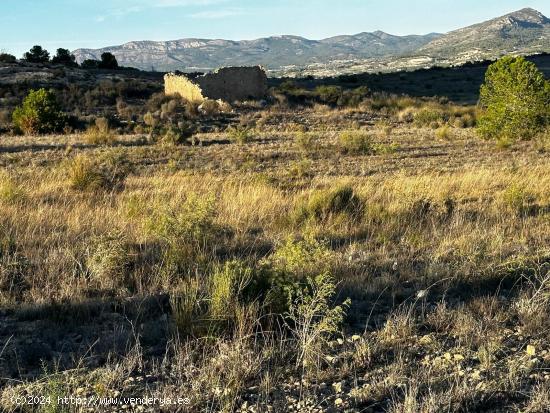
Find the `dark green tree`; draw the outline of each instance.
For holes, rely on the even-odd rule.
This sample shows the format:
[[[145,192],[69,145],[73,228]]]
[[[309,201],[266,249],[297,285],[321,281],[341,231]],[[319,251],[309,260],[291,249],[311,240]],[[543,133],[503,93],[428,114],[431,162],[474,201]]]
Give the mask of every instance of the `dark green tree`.
[[[14,57],[13,55],[6,53],[0,53],[0,63],[15,63],[16,61],[15,55]]]
[[[117,69],[118,67],[118,63],[116,58],[112,53],[106,52],[101,55],[101,61],[99,64],[99,68],[106,69]]]
[[[49,52],[38,45],[34,45],[30,50],[30,51],[25,53],[23,59],[28,62],[35,63],[45,63],[49,62],[50,57]]]
[[[84,69],[95,69],[99,68],[100,61],[92,59],[86,59],[81,63],[81,67]]]
[[[65,123],[65,117],[58,104],[53,92],[43,89],[31,90],[23,102],[21,106],[17,107],[13,113],[12,118],[14,126],[26,134],[40,134],[54,132],[61,130]]]
[[[480,113],[478,120],[478,133],[485,138],[507,141],[513,141],[519,139],[531,139],[547,127],[550,121],[550,84],[534,63],[528,61],[522,57],[511,57],[507,56],[490,65],[485,76],[485,83],[481,86],[479,103]]]
[[[69,50],[61,48],[60,47],[57,51],[56,55],[52,58],[52,63],[64,65],[70,67],[75,67],[79,65],[77,65],[75,56],[71,54]]]

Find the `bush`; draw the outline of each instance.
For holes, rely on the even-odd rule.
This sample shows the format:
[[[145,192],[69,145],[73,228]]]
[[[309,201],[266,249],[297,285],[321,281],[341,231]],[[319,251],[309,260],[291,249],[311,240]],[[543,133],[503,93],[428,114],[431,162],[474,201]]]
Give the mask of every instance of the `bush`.
[[[231,127],[227,129],[228,135],[229,140],[237,143],[242,145],[250,142],[253,138],[250,128],[244,127]]]
[[[308,152],[312,151],[315,148],[316,136],[313,134],[305,132],[297,132],[295,136],[295,142],[297,146],[301,151]]]
[[[16,63],[16,59],[13,55],[5,53],[0,53],[0,63],[7,63],[9,64]]]
[[[38,45],[34,45],[30,50],[30,51],[25,53],[24,56],[24,60],[31,63],[46,63],[48,62],[50,57],[49,52]]]
[[[315,93],[319,98],[319,100],[323,103],[334,106],[337,105],[338,101],[342,96],[342,87],[336,86],[326,85],[328,86],[319,86],[315,89]]]
[[[286,315],[286,324],[295,337],[299,349],[296,360],[297,367],[301,367],[305,369],[310,370],[317,366],[326,354],[329,347],[329,339],[338,333],[351,301],[347,299],[339,306],[333,306],[332,301],[336,293],[336,284],[329,273],[323,273],[315,277],[310,277],[302,288],[295,291],[288,296],[289,310]]]
[[[343,153],[356,155],[367,154],[373,153],[372,139],[370,135],[364,132],[360,131],[345,131],[340,134],[339,139],[339,145]]]
[[[33,134],[43,134],[62,130],[65,123],[65,116],[61,111],[53,92],[42,89],[37,90],[31,90],[23,102],[22,106],[17,107],[13,113],[12,117],[14,126],[23,132],[28,135]]]
[[[270,258],[271,264],[276,270],[291,274],[295,277],[300,278],[307,275],[313,275],[321,270],[329,270],[331,263],[331,252],[326,243],[318,240],[311,236],[309,236],[302,240],[295,240],[289,237],[284,244],[280,246]]]
[[[446,121],[445,114],[440,110],[428,108],[424,108],[416,112],[413,116],[413,121],[416,126],[420,127],[431,126],[435,124],[440,125],[438,124],[442,123]]]
[[[103,189],[120,189],[123,185],[125,179],[131,170],[126,159],[120,156],[110,154],[106,154],[98,158],[91,158],[80,155],[75,156],[67,165],[67,172],[70,188],[81,191],[95,191]]]
[[[119,66],[116,58],[113,54],[109,52],[106,52],[101,55],[101,60],[98,65],[99,68],[104,69],[118,69]]]
[[[86,263],[92,279],[97,282],[99,288],[108,289],[118,288],[124,286],[126,271],[129,261],[129,255],[127,250],[125,236],[120,232],[112,232],[101,236],[95,237],[90,241],[90,246],[87,252],[87,258]]]
[[[183,126],[184,127],[169,127],[164,134],[161,139],[161,143],[168,145],[178,145],[186,143],[191,136],[192,136],[193,132],[192,128]]]
[[[116,142],[116,139],[110,128],[109,119],[102,117],[95,119],[95,124],[88,129],[85,134],[85,142],[91,145],[111,145]]]
[[[478,120],[478,132],[482,137],[490,139],[503,139],[509,141],[520,139],[531,139],[544,130],[550,121],[550,84],[534,64],[521,57],[505,57],[488,67],[485,77],[485,83],[481,86],[479,105],[481,109]]]
[[[76,60],[75,56],[71,54],[69,50],[61,48],[60,48],[58,49],[57,50],[57,54],[52,59],[52,63],[64,65],[70,67],[77,67],[78,65],[76,62]]]
[[[331,190],[319,191],[315,193],[308,199],[298,204],[295,214],[295,218],[299,222],[311,219],[322,221],[328,219],[333,215],[342,214],[347,214],[351,216],[356,216],[362,213],[363,207],[362,202],[350,186],[344,186]]]
[[[449,140],[451,137],[451,128],[447,125],[445,125],[437,129],[435,133],[437,138],[440,139],[445,140]]]

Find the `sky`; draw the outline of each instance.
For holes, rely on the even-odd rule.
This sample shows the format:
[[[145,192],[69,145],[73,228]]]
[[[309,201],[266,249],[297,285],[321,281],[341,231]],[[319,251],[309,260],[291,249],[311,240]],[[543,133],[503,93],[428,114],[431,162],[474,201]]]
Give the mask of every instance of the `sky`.
[[[241,40],[285,34],[302,36],[311,39],[320,39],[337,35],[379,30],[398,35],[438,32],[442,33],[493,18],[526,7],[532,7],[550,17],[550,0],[519,1],[511,0],[260,0],[0,0],[0,50],[20,57],[35,44],[39,44],[52,52],[61,47],[73,50],[79,48],[96,48],[117,45],[136,40],[170,40],[193,37]]]

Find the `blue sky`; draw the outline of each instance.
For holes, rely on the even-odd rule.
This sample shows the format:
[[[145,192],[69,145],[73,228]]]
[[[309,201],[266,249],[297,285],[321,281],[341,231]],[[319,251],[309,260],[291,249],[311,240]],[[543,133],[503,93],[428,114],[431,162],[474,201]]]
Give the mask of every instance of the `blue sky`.
[[[74,49],[82,47],[94,48],[115,45],[134,40],[170,40],[189,37],[218,38],[241,40],[281,34],[290,34],[319,39],[335,35],[380,30],[394,34],[422,34],[430,32],[444,32],[491,18],[525,7],[532,7],[550,17],[550,0],[519,1],[509,0],[336,0],[54,0],[0,0],[0,50],[20,56],[34,44],[40,44],[52,51],[59,47]]]

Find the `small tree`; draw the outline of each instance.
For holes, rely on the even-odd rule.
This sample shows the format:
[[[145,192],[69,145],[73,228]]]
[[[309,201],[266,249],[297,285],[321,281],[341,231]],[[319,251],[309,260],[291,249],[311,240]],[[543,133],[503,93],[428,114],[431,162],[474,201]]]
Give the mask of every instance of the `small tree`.
[[[86,59],[81,63],[81,67],[84,69],[98,69],[100,64],[100,61],[92,59]]]
[[[488,67],[485,77],[485,83],[481,86],[479,105],[481,111],[478,121],[478,131],[482,137],[508,141],[520,139],[530,139],[542,131],[550,121],[550,84],[537,68],[535,64],[526,60],[522,57],[505,57]]]
[[[23,58],[28,62],[35,63],[46,63],[48,62],[50,57],[49,52],[38,45],[34,45],[30,50],[30,51],[25,53]]]
[[[57,48],[57,53],[52,59],[52,63],[57,64],[61,64],[70,67],[74,67],[78,66],[76,62],[76,57],[70,53],[70,51],[66,49],[60,48],[58,50]]]
[[[6,53],[0,53],[0,63],[15,63],[16,61],[15,55],[14,57],[13,55]]]
[[[53,92],[42,89],[37,90],[31,90],[23,102],[22,106],[17,107],[13,113],[12,118],[14,126],[19,129],[27,135],[34,134],[38,134],[54,132],[60,130],[63,126],[65,122],[65,118],[57,102]]]
[[[99,68],[106,69],[117,69],[118,67],[118,63],[116,58],[112,53],[106,52],[101,55],[101,61],[99,64]]]

